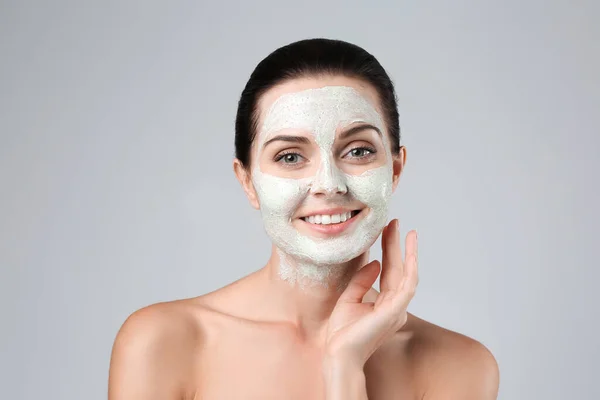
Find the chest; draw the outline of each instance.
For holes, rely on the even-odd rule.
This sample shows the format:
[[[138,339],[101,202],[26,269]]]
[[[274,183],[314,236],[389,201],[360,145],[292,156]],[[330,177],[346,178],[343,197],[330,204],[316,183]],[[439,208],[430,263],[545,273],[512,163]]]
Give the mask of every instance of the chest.
[[[320,367],[320,356],[317,350],[296,345],[288,340],[283,340],[279,337],[252,335],[252,337],[221,338],[212,341],[203,350],[196,375],[201,399],[288,399],[292,400],[321,399],[323,390],[323,380]]]
[[[243,399],[250,400],[255,399],[324,400],[324,383],[321,366],[321,355],[318,350],[304,347],[278,338],[229,341],[223,338],[203,350],[196,376],[196,391],[198,399]],[[417,398],[409,375],[402,371],[402,364],[392,360],[382,349],[382,353],[375,353],[365,368],[366,386],[369,400],[413,400]]]

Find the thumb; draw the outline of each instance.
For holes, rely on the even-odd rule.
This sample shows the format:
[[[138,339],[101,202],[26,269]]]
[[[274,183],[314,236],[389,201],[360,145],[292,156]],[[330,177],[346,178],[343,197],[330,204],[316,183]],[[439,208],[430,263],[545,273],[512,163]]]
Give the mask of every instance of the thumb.
[[[365,295],[372,286],[380,272],[380,263],[377,259],[363,266],[360,270],[359,269],[351,279],[347,287],[341,295],[337,302],[360,303]]]

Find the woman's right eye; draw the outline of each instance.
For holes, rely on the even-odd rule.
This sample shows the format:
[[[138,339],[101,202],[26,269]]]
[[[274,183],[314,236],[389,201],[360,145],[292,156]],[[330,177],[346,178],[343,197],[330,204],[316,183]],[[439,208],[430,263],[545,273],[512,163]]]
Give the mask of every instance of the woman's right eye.
[[[298,164],[299,163],[301,158],[303,158],[300,154],[292,152],[287,152],[289,153],[284,153],[277,156],[275,160],[276,162],[285,164],[290,165]]]

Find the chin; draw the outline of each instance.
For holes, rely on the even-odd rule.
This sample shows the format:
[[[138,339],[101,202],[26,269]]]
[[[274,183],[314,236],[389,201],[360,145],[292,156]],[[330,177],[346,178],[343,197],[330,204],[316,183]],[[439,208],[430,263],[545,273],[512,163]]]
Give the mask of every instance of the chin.
[[[299,262],[309,264],[326,267],[346,263],[358,257],[369,250],[376,240],[378,236],[378,232],[372,232],[371,234],[361,235],[359,240],[351,237],[343,238],[337,238],[338,240],[311,241],[312,245],[306,246],[290,246],[284,243],[277,247],[286,254]]]

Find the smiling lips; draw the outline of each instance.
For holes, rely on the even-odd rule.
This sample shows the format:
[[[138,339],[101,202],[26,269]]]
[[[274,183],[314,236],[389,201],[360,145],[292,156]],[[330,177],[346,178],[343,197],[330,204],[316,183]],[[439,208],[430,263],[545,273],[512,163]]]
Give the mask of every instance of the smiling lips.
[[[339,234],[348,228],[356,220],[356,216],[361,213],[362,210],[355,210],[351,211],[346,211],[333,214],[314,214],[299,218],[303,224],[306,224],[309,229],[323,234],[332,235]]]
[[[322,225],[326,225],[342,223],[350,219],[357,214],[361,210],[354,210],[340,213],[332,214],[316,214],[308,216],[302,217],[301,219],[311,224]]]

